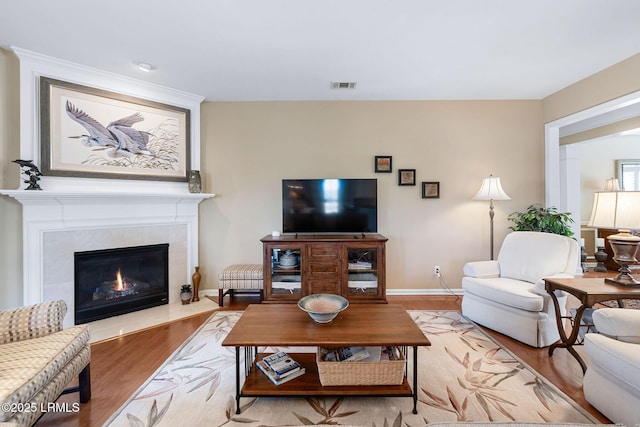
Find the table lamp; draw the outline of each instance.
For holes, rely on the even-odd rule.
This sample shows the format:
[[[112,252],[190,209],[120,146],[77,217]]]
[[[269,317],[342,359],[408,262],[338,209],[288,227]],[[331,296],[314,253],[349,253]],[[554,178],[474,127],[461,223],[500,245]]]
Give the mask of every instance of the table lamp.
[[[489,200],[490,202],[489,214],[490,220],[490,250],[491,260],[494,260],[494,234],[493,230],[494,210],[493,200],[512,200],[504,191],[501,185],[500,177],[493,177],[491,174],[489,178],[484,178],[480,189],[474,197],[473,200]]]
[[[635,256],[640,244],[640,237],[631,234],[631,229],[640,229],[640,191],[605,191],[594,193],[594,201],[589,226],[604,228],[613,228],[618,229],[618,234],[607,236],[614,254],[613,260],[621,266],[618,276],[614,279],[605,279],[606,282],[627,286],[634,285],[640,285],[640,281],[636,280],[630,273],[629,266],[638,262]]]

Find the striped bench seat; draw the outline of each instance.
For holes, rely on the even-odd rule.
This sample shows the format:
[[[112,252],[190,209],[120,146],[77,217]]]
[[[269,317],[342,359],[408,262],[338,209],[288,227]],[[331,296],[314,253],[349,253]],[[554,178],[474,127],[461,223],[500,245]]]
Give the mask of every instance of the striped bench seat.
[[[225,295],[232,295],[238,290],[256,292],[260,294],[260,302],[263,298],[263,266],[260,264],[235,264],[227,267],[219,273],[218,277],[219,281],[219,299],[218,297],[219,306],[223,307],[223,300]]]

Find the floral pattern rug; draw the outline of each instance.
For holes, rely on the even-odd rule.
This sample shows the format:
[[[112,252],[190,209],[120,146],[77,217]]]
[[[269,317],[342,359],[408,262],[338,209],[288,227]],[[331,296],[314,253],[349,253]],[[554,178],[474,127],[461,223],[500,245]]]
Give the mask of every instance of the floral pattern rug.
[[[422,426],[431,422],[454,421],[495,421],[596,423],[595,419],[564,394],[495,342],[471,322],[454,311],[408,311],[433,345],[419,348],[419,373],[418,414],[412,414],[413,402],[410,398],[377,397],[241,398],[241,414],[235,414],[235,348],[222,347],[221,343],[243,312],[215,312],[106,423],[108,427],[197,426],[272,426],[333,424],[377,426]],[[293,350],[282,346],[285,351]]]

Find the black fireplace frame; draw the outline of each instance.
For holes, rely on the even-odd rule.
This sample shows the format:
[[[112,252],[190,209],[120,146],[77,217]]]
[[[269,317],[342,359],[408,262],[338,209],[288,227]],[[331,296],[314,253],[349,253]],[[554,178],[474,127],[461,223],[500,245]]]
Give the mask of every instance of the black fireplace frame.
[[[76,325],[90,322],[137,311],[162,305],[168,304],[169,296],[169,244],[157,244],[97,250],[78,252],[74,253],[74,302],[75,304],[74,315]],[[80,258],[99,255],[111,255],[116,256],[127,253],[132,254],[150,250],[157,250],[162,257],[160,262],[163,263],[163,281],[164,293],[160,293],[155,295],[149,295],[118,301],[117,304],[108,304],[88,309],[81,309],[82,302],[77,291],[78,283],[79,265],[78,261]]]

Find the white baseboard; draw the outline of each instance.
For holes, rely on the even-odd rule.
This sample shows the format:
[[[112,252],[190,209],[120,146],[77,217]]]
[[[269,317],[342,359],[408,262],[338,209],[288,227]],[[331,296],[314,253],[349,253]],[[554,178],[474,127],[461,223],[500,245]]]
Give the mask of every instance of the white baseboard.
[[[464,292],[463,289],[452,289],[448,290],[438,289],[386,289],[386,295],[390,296],[399,295],[397,296],[412,295],[436,295],[440,296],[449,295],[463,295]]]
[[[437,289],[387,289],[386,295],[396,295],[400,296],[413,295],[435,295],[439,296],[450,295],[463,295],[464,292],[463,289],[453,289],[449,290]],[[200,296],[211,296],[218,297],[218,289],[202,289],[199,293]]]

